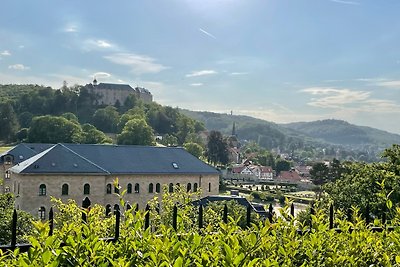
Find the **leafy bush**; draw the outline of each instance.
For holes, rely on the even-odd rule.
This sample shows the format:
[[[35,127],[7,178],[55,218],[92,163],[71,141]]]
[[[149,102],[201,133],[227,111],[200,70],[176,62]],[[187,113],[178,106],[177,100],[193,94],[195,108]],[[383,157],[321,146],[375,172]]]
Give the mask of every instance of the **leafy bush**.
[[[221,206],[208,206],[205,214],[205,227],[199,230],[195,225],[185,226],[193,215],[189,207],[184,205],[189,195],[179,190],[174,196],[167,193],[158,218],[153,212],[152,217],[157,223],[154,228],[144,229],[145,211],[122,210],[121,233],[117,242],[107,242],[99,237],[112,233],[112,221],[115,217],[108,218],[104,216],[104,208],[95,207],[86,212],[87,224],[80,219],[82,210],[73,203],[64,204],[57,202],[61,213],[57,219],[56,229],[53,236],[48,237],[48,224],[40,222],[33,223],[39,234],[29,237],[32,247],[27,254],[17,250],[13,253],[0,253],[0,265],[5,266],[399,266],[400,232],[397,228],[395,231],[372,232],[355,209],[353,222],[344,221],[340,215],[335,219],[335,225],[344,231],[340,233],[329,229],[328,210],[323,207],[316,206],[315,214],[308,216],[310,221],[302,223],[287,214],[289,207],[281,209],[282,216],[275,218],[273,224],[268,221],[255,221],[250,228],[238,226],[238,221],[234,217],[236,212],[230,212],[227,225],[221,222]],[[176,204],[177,199],[181,200],[178,212],[178,227],[176,231],[171,227],[169,210]],[[394,223],[400,223],[400,208],[392,208]],[[122,191],[121,204],[125,204]],[[349,228],[355,228],[350,233]],[[298,234],[300,229],[303,234]]]

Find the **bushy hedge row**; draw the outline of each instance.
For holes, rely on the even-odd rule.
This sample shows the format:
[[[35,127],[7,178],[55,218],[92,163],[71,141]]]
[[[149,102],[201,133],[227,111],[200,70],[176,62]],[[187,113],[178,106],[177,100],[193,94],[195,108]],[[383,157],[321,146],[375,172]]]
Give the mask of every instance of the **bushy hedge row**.
[[[231,217],[228,225],[208,218],[208,226],[199,230],[195,224],[187,228],[186,208],[181,208],[178,217],[178,231],[174,230],[168,222],[169,215],[164,217],[162,212],[157,219],[153,213],[152,217],[160,224],[144,230],[144,212],[123,211],[120,239],[116,242],[105,242],[99,238],[112,235],[114,218],[104,217],[104,210],[96,206],[87,213],[88,223],[81,222],[81,210],[74,203],[64,204],[58,203],[59,211],[56,218],[56,228],[53,236],[48,237],[48,225],[40,222],[35,224],[38,234],[29,238],[33,246],[27,254],[17,251],[0,255],[0,266],[400,266],[400,229],[391,232],[385,231],[378,233],[370,231],[356,212],[352,223],[338,219],[334,223],[344,231],[340,233],[330,230],[326,210],[320,209],[312,217],[312,229],[301,236],[296,230],[300,229],[305,230],[310,226],[297,222],[289,216],[276,218],[274,222],[258,221],[249,228],[238,226],[237,221]],[[400,209],[393,210],[394,218],[391,224],[398,224],[400,216]],[[350,233],[349,228],[357,229]]]

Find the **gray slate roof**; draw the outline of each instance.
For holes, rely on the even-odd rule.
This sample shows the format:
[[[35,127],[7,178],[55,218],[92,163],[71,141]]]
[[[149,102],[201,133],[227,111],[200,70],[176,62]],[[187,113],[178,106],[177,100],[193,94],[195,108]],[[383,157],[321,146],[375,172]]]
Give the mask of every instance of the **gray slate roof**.
[[[134,92],[135,91],[130,85],[126,84],[122,84],[104,83],[100,83],[94,87],[98,89],[115,90],[121,90]]]
[[[127,145],[121,146],[116,145],[70,144],[57,144],[23,162],[11,168],[11,171],[17,173],[36,174],[43,173],[72,173],[101,174],[105,175],[112,174],[213,174],[219,174],[219,172],[214,168],[201,161],[182,148],[142,146],[131,146]]]
[[[0,156],[0,163],[1,165],[4,161],[4,156],[9,155],[13,156],[13,164],[17,164],[28,159],[37,154],[53,146],[54,146],[54,144],[30,143],[21,143],[7,151],[3,152]]]

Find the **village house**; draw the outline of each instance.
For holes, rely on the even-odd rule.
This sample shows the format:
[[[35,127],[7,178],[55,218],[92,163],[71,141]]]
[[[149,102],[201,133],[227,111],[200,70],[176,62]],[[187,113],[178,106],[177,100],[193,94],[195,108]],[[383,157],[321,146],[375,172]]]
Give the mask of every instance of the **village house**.
[[[243,178],[258,182],[263,181],[272,181],[274,177],[274,172],[272,168],[267,166],[254,165],[248,164],[239,164],[241,165],[237,165],[233,166],[232,170],[232,174],[238,179]]]
[[[11,162],[12,167],[7,170],[10,175],[9,190],[16,195],[15,205],[17,209],[24,210],[44,220],[52,204],[49,196],[61,199],[64,203],[69,199],[74,199],[79,205],[86,196],[94,203],[102,205],[109,211],[119,202],[118,196],[114,194],[126,190],[125,200],[132,205],[136,204],[143,209],[150,200],[162,193],[163,187],[172,192],[177,184],[185,187],[187,191],[196,191],[201,188],[202,196],[215,195],[219,193],[219,172],[215,169],[193,156],[182,148],[139,146],[100,145],[74,144],[56,144],[24,161]],[[2,157],[13,160],[18,154],[7,153]],[[113,182],[118,178],[119,186],[115,187]]]

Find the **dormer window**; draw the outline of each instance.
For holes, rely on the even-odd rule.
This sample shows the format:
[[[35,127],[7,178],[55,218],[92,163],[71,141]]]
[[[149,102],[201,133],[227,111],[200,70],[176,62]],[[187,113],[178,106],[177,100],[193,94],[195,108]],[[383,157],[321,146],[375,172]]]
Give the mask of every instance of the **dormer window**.
[[[176,162],[172,162],[172,165],[174,169],[179,169],[179,167],[177,163]]]
[[[4,162],[7,166],[8,165],[12,164],[12,159],[14,158],[10,155],[6,155],[4,158]]]

